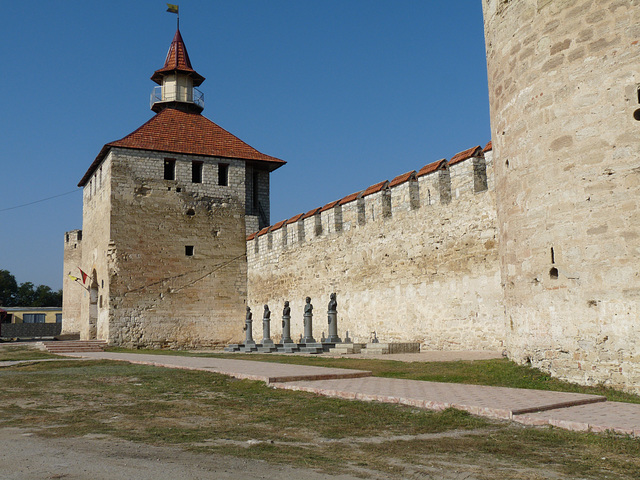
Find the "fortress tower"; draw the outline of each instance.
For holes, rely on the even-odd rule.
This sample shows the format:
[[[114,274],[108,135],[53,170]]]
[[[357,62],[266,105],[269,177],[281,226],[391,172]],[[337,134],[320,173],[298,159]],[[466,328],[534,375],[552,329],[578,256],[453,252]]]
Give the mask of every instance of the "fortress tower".
[[[640,384],[640,188],[640,9],[637,2],[614,0],[483,0],[495,173],[500,254],[506,316],[506,344],[511,358],[538,366],[556,375],[584,383],[604,382],[637,390]]]
[[[65,282],[64,299],[80,298],[79,319],[74,319],[77,302],[65,303],[64,318],[74,318],[66,330],[78,328],[83,339],[97,338],[124,346],[209,346],[227,343],[237,331],[238,320],[244,317],[247,285],[246,234],[269,224],[269,173],[286,162],[261,153],[201,115],[205,97],[196,89],[205,79],[193,69],[180,32],[176,31],[164,64],[151,78],[159,85],[152,94],[153,118],[127,136],[104,146],[79,183],[83,190],[83,231],[71,233],[74,240],[82,235],[82,241],[65,248],[65,271],[78,275],[78,266],[89,275],[84,292],[77,282]]]

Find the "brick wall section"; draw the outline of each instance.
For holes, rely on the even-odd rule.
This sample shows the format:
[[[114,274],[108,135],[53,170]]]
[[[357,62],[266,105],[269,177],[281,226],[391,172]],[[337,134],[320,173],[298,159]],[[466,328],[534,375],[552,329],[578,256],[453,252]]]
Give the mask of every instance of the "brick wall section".
[[[640,392],[640,331],[638,327],[640,295],[638,256],[640,249],[640,171],[638,167],[640,123],[632,115],[640,107],[638,95],[640,80],[640,9],[636,1],[624,0],[503,1],[483,0],[495,169],[502,278],[505,284],[506,338],[510,357],[520,362],[528,362],[560,377],[586,384],[603,383]]]
[[[355,341],[366,341],[374,330],[382,341],[420,342],[424,347],[440,349],[501,348],[504,326],[496,237],[494,193],[491,189],[474,194],[474,159],[468,159],[446,169],[434,172],[364,197],[365,224],[358,224],[358,199],[319,213],[323,233],[316,235],[315,215],[272,231],[270,249],[267,232],[247,242],[249,304],[255,309],[267,302],[278,318],[285,300],[289,300],[292,308],[292,335],[295,340],[302,332],[302,317],[304,298],[311,295],[315,308],[314,335],[318,339],[327,329],[326,310],[330,292],[337,291],[339,306],[339,332],[342,337],[347,329]],[[441,204],[440,178],[443,172],[450,175],[452,201],[448,204]],[[486,154],[489,178],[492,174],[491,153]],[[337,211],[342,217],[341,229],[335,229]],[[300,240],[299,225],[304,225],[305,239]],[[239,321],[236,339],[242,337]],[[390,197],[391,210],[384,213]],[[282,332],[273,328],[276,338]]]
[[[63,333],[80,333],[81,303],[85,292],[80,283],[71,279],[69,275],[76,277],[82,277],[79,270],[82,266],[82,230],[73,230],[65,233],[64,242],[63,273],[63,316],[62,328]]]
[[[158,152],[113,148],[101,166],[104,176],[103,191],[93,192],[93,181],[85,186],[83,265],[95,272],[100,300],[95,336],[115,344],[132,347],[187,347],[223,345],[231,340],[236,318],[243,318],[246,299],[245,212],[245,178],[244,163],[236,160],[184,155],[169,155]],[[89,323],[89,300],[82,301],[82,336],[89,339],[92,335]],[[164,158],[176,159],[176,180],[164,180]],[[229,186],[218,186],[218,166],[220,162],[229,165]],[[192,183],[192,161],[203,162],[202,183]],[[193,256],[186,255],[186,246],[193,247]]]
[[[89,288],[95,282],[98,287],[96,304],[99,306],[101,296],[103,306],[93,313],[90,303],[90,293],[86,290],[82,292],[81,309],[80,334],[82,339],[108,339],[109,331],[108,301],[109,291],[108,279],[110,267],[107,255],[112,246],[110,240],[112,197],[111,179],[113,159],[113,155],[108,155],[83,189],[83,225],[82,260],[80,268],[91,277],[85,282],[85,287]]]

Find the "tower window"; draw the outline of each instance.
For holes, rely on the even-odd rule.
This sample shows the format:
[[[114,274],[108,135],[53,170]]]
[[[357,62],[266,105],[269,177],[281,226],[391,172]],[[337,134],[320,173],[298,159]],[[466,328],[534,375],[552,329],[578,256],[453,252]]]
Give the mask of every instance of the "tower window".
[[[167,180],[175,180],[175,163],[176,163],[175,159],[168,159],[168,158],[164,160],[164,179]]]
[[[197,161],[193,161],[192,164],[192,183],[202,183],[203,162]]]
[[[225,164],[219,164],[218,167],[218,185],[221,186],[228,186],[228,179],[229,165]]]
[[[187,245],[186,247],[185,245],[185,255],[188,256],[193,256],[194,254],[194,246]]]
[[[258,184],[259,180],[259,176],[258,172],[254,170],[253,172],[252,179],[252,183],[253,205],[254,211],[257,215],[258,212],[259,200],[259,186]]]
[[[557,268],[553,267],[554,268],[551,268],[549,273],[550,277],[550,279],[557,280],[559,277],[559,273]]]

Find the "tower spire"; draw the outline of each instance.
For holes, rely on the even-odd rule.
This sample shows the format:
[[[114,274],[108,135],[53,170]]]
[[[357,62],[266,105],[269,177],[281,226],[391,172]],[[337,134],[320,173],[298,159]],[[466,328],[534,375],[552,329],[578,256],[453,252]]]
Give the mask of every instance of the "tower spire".
[[[196,72],[193,68],[181,34],[178,28],[170,45],[163,67],[155,71],[150,79],[161,86],[155,87],[151,97],[151,109],[156,112],[168,107],[199,113],[204,109],[204,95],[196,87],[203,83],[205,78]]]

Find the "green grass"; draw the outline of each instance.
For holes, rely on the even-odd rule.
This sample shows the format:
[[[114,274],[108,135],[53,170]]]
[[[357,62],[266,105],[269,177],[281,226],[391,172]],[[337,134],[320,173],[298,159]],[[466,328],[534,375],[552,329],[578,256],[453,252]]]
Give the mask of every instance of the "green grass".
[[[497,478],[494,473],[500,471],[502,478],[544,478],[524,475],[528,470],[551,469],[560,478],[601,478],[634,479],[640,477],[640,441],[621,436],[578,433],[549,428],[525,428],[512,423],[487,420],[452,409],[434,412],[396,405],[350,401],[270,388],[261,382],[234,379],[209,372],[177,370],[107,361],[62,361],[20,365],[0,369],[0,401],[3,406],[0,427],[20,427],[44,436],[77,436],[99,434],[150,444],[170,446],[206,453],[214,452],[278,463],[318,469],[328,473],[348,473],[362,476],[364,467],[388,478],[427,478],[424,467],[435,461],[478,468],[475,478]]]
[[[29,346],[23,345],[12,345],[0,343],[0,361],[10,361],[33,360],[56,358],[63,358],[38,349],[34,346],[30,345]]]
[[[554,378],[538,369],[518,364],[507,359],[443,362],[405,362],[389,360],[353,358],[311,357],[307,356],[266,354],[225,354],[162,350],[130,350],[112,347],[109,351],[117,352],[198,356],[249,360],[280,363],[354,369],[371,371],[374,376],[438,382],[457,383],[543,390],[601,395],[612,401],[635,403],[640,403],[640,396],[603,386],[582,386]]]

